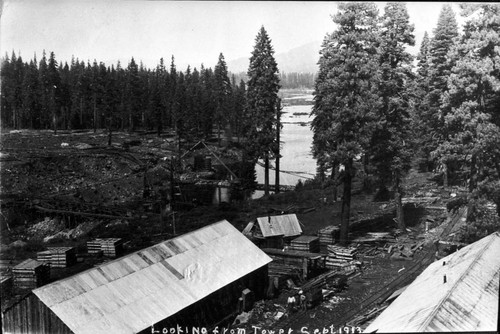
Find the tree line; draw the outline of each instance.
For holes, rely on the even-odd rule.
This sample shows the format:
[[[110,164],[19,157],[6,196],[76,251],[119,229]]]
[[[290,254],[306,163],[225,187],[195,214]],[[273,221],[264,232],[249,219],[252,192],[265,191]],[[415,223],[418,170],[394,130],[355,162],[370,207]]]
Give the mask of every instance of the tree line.
[[[315,83],[312,130],[313,134],[313,153],[318,163],[318,174],[322,179],[330,169],[332,178],[336,178],[336,171],[342,166],[341,179],[343,190],[341,222],[341,241],[346,244],[349,222],[352,179],[357,173],[372,176],[379,190],[392,187],[397,208],[396,219],[401,230],[406,231],[402,202],[403,192],[402,182],[415,159],[422,170],[440,171],[444,188],[453,183],[468,183],[468,233],[478,236],[498,227],[500,212],[500,52],[499,6],[495,4],[461,4],[461,13],[467,20],[462,34],[459,33],[455,15],[450,5],[443,5],[432,39],[426,33],[419,52],[416,69],[412,66],[414,59],[405,49],[415,44],[414,30],[404,3],[387,3],[381,16],[373,3],[345,3],[339,5],[339,11],[332,18],[339,28],[326,36],[320,52],[319,70]],[[496,213],[488,208],[496,206]]]
[[[228,126],[235,136],[243,136],[242,112],[245,106],[245,83],[229,79],[224,56],[220,54],[217,64],[213,70],[202,65],[200,69],[188,67],[184,72],[177,70],[173,55],[168,69],[162,57],[155,69],[147,69],[132,58],[125,68],[119,62],[115,65],[107,66],[102,62],[85,62],[73,58],[70,63],[58,64],[53,51],[47,59],[45,52],[39,62],[35,57],[27,62],[13,52],[10,58],[6,55],[2,61],[1,75],[2,85],[2,127],[17,129],[25,128],[38,129],[89,129],[132,130],[141,129],[154,130],[160,133],[166,129],[172,128],[185,138],[198,139],[211,137],[214,124],[219,128]]]
[[[170,65],[167,69],[162,57],[157,67],[151,70],[136,62],[133,57],[124,69],[119,61],[116,65],[107,66],[102,62],[85,62],[73,58],[70,63],[59,64],[53,51],[47,59],[45,52],[39,62],[35,57],[26,62],[12,51],[11,56],[5,55],[1,67],[2,92],[1,99],[3,128],[24,129],[96,129],[107,128],[119,130],[154,129],[160,131],[167,128],[175,128],[194,138],[202,138],[211,135],[213,123],[219,128],[227,126],[233,136],[243,136],[241,119],[245,103],[245,84],[249,79],[247,73],[231,74],[228,70],[222,53],[214,70],[201,66],[200,70],[188,68],[183,72],[176,69],[173,56]],[[277,73],[282,88],[313,88],[314,73]]]

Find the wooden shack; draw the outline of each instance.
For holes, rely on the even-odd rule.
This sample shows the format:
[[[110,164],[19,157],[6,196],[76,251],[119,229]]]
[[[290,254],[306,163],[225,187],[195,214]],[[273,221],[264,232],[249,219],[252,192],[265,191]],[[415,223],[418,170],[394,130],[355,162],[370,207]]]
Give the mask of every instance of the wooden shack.
[[[244,230],[243,233],[261,248],[282,248],[286,245],[290,244],[291,240],[301,235],[302,231],[299,220],[295,214],[285,214],[287,215],[268,216],[256,218],[256,221],[250,222]]]
[[[212,326],[237,310],[239,300],[246,288],[254,294],[245,292],[246,296],[255,296],[256,300],[264,296],[268,281],[267,266],[272,260],[227,221],[222,221],[103,264],[75,275],[34,290],[24,298],[4,311],[2,315],[4,332],[19,333],[150,333],[154,330],[179,326]]]

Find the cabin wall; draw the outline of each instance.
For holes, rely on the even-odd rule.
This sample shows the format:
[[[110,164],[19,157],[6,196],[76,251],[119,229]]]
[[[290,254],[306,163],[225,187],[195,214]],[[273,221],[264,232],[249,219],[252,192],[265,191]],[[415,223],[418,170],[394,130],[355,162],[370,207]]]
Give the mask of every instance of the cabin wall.
[[[3,333],[17,333],[58,334],[67,334],[72,332],[50,309],[37,298],[34,294],[30,293],[25,297],[2,313],[2,325]]]
[[[257,244],[259,248],[270,248],[283,249],[284,245],[283,237],[281,236],[277,236],[275,237],[270,237],[264,238],[259,240]]]
[[[164,328],[176,328],[178,325],[184,327],[204,327],[208,328],[216,325],[224,319],[237,311],[238,304],[238,300],[242,295],[242,291],[247,288],[254,292],[256,300],[264,298],[268,283],[268,269],[267,265],[256,270],[211,294],[192,305],[186,308],[172,316],[154,325],[153,329],[162,332]],[[152,328],[150,327],[140,332],[144,334],[152,332]]]

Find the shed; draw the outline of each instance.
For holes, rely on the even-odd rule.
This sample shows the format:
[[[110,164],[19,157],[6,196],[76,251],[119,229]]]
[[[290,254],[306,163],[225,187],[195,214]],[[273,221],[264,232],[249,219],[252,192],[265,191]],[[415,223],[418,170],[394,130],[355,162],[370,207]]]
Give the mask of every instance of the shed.
[[[152,327],[161,332],[163,328],[180,325],[185,326],[211,326],[235,311],[243,290],[248,288],[258,297],[263,296],[267,285],[267,265],[272,259],[259,249],[227,221],[222,221],[139,251],[37,289],[2,313],[4,333],[26,332],[51,333],[151,333]]]
[[[496,232],[444,258],[433,263],[408,286],[366,329],[366,333],[381,332],[423,332],[436,331],[440,332],[451,331],[456,332],[497,331],[499,310],[500,260],[500,233]]]
[[[244,230],[243,233],[248,236],[254,239],[259,246],[263,248],[283,248],[284,244],[288,244],[290,240],[302,234],[302,231],[299,220],[295,214],[287,214],[283,215],[258,217],[255,222],[250,222]]]

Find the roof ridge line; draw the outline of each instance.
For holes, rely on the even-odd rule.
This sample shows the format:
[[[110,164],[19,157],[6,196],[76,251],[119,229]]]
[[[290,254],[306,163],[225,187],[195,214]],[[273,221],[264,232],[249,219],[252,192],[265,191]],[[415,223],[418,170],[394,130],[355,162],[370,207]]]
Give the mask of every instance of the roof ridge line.
[[[230,222],[224,219],[217,222],[207,225],[195,230],[176,236],[170,239],[167,239],[155,244],[150,246],[133,252],[105,262],[101,263],[77,273],[63,278],[47,284],[32,290],[33,293],[38,290],[60,282],[68,280],[74,277],[106,266],[120,261],[127,257],[129,257],[143,251],[150,249],[166,242],[174,240],[192,234],[196,232],[217,224],[227,221],[230,225],[234,227]],[[105,239],[104,237],[99,239]]]
[[[444,302],[451,294],[454,290],[454,289],[462,279],[462,278],[477,262],[478,258],[482,256],[492,243],[494,240],[494,238],[490,238],[488,242],[480,251],[474,259],[472,260],[470,265],[466,268],[453,285],[448,292],[434,308],[430,314],[427,320],[418,328],[418,332],[423,332],[423,329],[427,327],[437,312],[439,308]],[[490,236],[494,234],[493,232]]]

